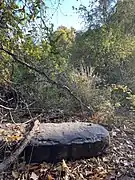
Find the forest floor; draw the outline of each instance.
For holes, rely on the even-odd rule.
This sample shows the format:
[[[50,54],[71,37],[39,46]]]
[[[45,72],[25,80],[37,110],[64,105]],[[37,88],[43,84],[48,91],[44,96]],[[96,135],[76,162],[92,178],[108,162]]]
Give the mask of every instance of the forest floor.
[[[38,180],[58,180],[62,179],[69,180],[108,180],[135,180],[135,116],[120,116],[116,115],[114,119],[113,124],[109,125],[106,124],[106,128],[110,131],[111,143],[109,148],[106,154],[101,157],[95,158],[76,160],[78,161],[70,161],[68,162],[65,160],[56,164],[50,164],[46,163],[38,164],[33,164],[25,165],[25,163],[15,164],[12,169],[7,172],[0,173],[0,180],[12,179],[25,180],[25,179]],[[82,117],[73,116],[66,118],[65,117],[57,119],[54,118],[53,121],[57,122],[70,121],[83,121],[85,120],[80,118]],[[45,118],[48,122],[50,118]]]

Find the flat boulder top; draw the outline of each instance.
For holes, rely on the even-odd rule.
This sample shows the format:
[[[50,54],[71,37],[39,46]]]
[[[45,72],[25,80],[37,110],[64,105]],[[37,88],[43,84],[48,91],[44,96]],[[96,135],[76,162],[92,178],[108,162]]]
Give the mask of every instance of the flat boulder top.
[[[67,145],[72,144],[91,143],[93,143],[99,141],[103,141],[104,139],[108,139],[109,141],[109,132],[102,126],[97,124],[81,122],[64,122],[62,123],[41,123],[39,129],[39,133],[38,133],[33,137],[32,138],[30,144],[35,145],[40,145],[38,144],[45,145],[50,145],[63,144]]]

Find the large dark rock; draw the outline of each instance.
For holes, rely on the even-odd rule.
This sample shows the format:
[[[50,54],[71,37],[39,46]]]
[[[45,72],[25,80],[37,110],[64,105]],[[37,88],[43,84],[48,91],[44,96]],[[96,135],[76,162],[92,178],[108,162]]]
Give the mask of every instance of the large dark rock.
[[[29,145],[26,147],[25,152],[25,159],[28,164],[29,162],[36,163],[40,163],[44,161],[49,162],[55,162],[59,161],[63,159],[69,160],[73,160],[83,158],[87,158],[100,155],[104,152],[109,145],[110,140],[109,133],[105,128],[100,125],[96,124],[87,123],[81,122],[76,122],[74,123],[71,122],[67,123],[42,123],[40,126],[40,133],[33,137]]]

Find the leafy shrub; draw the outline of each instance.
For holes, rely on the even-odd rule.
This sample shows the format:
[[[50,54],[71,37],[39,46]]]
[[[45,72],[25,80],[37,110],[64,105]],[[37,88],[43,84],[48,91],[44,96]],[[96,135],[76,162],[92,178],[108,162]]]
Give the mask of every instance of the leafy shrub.
[[[125,107],[127,110],[131,110],[135,111],[135,94],[132,92],[133,91],[126,86],[122,85],[112,85],[112,91],[111,95],[114,106],[117,108]]]
[[[72,88],[78,97],[85,103],[89,106],[90,104],[94,109],[96,111],[100,110],[101,106],[103,106],[103,105],[106,101],[109,102],[111,101],[111,93],[110,88],[105,87],[99,88],[95,85],[100,82],[100,77],[91,74],[93,73],[86,71],[85,72],[83,71],[80,73],[76,71],[73,71],[71,75],[72,84]]]
[[[104,101],[101,105],[100,103],[100,106],[97,112],[92,116],[92,120],[97,123],[109,123],[113,122],[115,110],[114,107],[109,100]]]

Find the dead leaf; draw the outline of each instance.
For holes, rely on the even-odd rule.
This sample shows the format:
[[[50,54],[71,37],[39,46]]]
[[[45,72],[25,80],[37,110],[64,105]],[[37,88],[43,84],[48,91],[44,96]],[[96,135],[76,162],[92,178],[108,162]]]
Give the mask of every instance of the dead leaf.
[[[19,173],[16,171],[12,171],[12,176],[16,179],[20,178],[19,177]]]
[[[65,162],[65,160],[63,160],[62,163],[62,170],[67,172],[69,169],[69,168]]]
[[[54,180],[54,178],[50,175],[48,175],[47,178],[47,180]]]
[[[33,171],[30,177],[32,180],[38,180],[39,176],[37,176]]]

